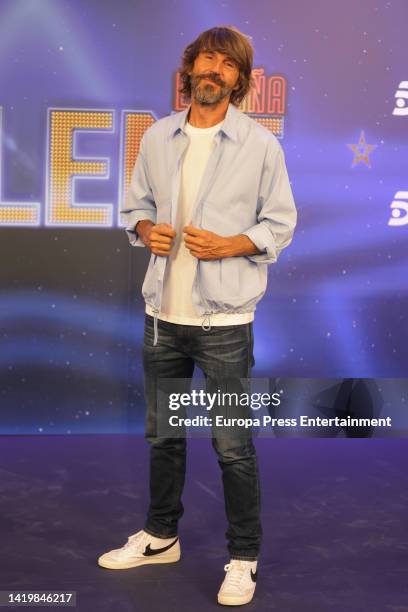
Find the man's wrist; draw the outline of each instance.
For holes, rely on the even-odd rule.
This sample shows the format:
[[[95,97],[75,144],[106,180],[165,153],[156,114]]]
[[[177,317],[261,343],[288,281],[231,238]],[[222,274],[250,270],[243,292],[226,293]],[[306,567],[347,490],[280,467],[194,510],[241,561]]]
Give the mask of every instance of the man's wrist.
[[[154,224],[150,219],[145,219],[137,222],[135,226],[135,231],[139,236],[145,245],[148,237],[148,234],[150,229]]]
[[[229,256],[246,256],[259,254],[261,252],[259,250],[249,237],[243,234],[232,236],[227,238],[228,242],[228,247]]]

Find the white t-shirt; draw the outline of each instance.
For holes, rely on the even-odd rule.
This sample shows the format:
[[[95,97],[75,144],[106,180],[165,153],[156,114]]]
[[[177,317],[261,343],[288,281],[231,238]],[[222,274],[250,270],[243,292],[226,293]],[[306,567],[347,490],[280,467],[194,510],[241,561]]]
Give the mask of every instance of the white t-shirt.
[[[196,270],[197,260],[190,252],[184,244],[184,238],[183,227],[191,224],[191,216],[204,171],[214,146],[214,136],[219,130],[223,121],[208,128],[199,128],[187,123],[185,129],[190,138],[190,142],[184,156],[181,174],[180,190],[175,227],[176,234],[166,267],[163,288],[162,304],[158,318],[172,323],[188,325],[202,325],[203,317],[198,314],[192,302],[192,288]],[[235,314],[215,313],[211,315],[211,326],[242,324],[254,320],[254,312]],[[153,316],[153,310],[146,304],[146,312]]]

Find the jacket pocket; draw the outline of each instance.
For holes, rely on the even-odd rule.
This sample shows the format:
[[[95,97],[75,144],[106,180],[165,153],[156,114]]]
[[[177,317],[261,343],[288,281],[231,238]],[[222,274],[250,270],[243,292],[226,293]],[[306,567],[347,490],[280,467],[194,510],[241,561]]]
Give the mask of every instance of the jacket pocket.
[[[200,284],[202,296],[205,300],[206,307],[215,312],[245,312],[253,310],[256,304],[265,292],[267,280],[267,266],[258,264],[244,257],[225,258],[218,260],[200,261]]]

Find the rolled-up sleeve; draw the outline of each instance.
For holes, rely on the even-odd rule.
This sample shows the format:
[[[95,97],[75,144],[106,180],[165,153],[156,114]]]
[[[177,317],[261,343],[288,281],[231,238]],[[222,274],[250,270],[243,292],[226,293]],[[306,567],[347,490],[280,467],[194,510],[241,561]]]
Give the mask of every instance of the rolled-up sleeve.
[[[297,219],[297,213],[286,167],[284,153],[280,143],[276,143],[278,147],[271,142],[266,153],[259,192],[257,214],[258,222],[247,230],[241,233],[247,235],[261,253],[247,257],[254,262],[267,264],[276,262],[281,251],[291,243]]]
[[[156,207],[149,181],[144,149],[145,149],[145,135],[141,140],[138,156],[133,171],[125,205],[121,210],[121,222],[124,226],[130,242],[131,246],[145,246],[135,230],[135,226],[139,221],[148,219],[156,223],[157,214]]]

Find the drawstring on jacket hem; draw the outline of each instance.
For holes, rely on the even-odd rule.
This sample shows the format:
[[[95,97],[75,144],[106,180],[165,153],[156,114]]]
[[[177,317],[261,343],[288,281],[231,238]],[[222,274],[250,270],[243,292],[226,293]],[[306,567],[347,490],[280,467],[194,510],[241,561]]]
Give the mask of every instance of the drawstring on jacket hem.
[[[204,331],[210,331],[211,329],[211,313],[205,313],[204,316],[201,326]],[[208,325],[206,322],[208,319]]]
[[[154,316],[154,337],[153,346],[156,346],[158,341],[158,319],[159,309],[157,308],[153,308]]]

